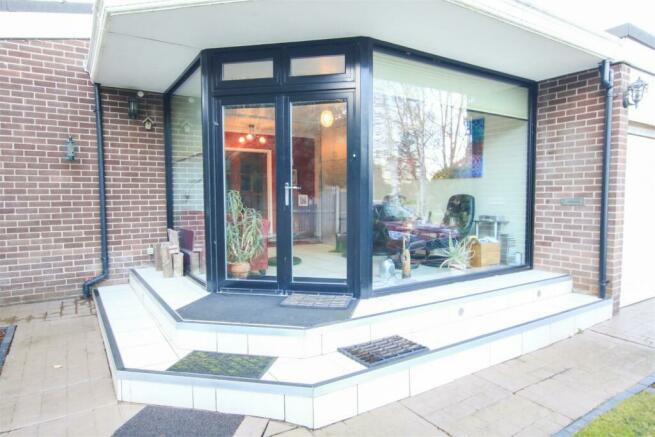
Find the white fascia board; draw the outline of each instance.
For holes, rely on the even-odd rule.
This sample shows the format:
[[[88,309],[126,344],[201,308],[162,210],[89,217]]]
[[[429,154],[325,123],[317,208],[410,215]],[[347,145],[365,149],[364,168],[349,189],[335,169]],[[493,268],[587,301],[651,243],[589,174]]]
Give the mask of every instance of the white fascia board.
[[[92,20],[90,14],[54,13],[32,12],[0,12],[0,38],[5,39],[89,39],[92,27]]]
[[[89,53],[85,63],[85,68],[89,74],[90,78],[94,82],[95,74],[97,63],[98,54],[101,49],[104,34],[106,27],[107,14],[102,0],[95,0],[92,13],[93,17],[91,39],[90,37]]]
[[[625,38],[622,40],[624,49],[623,53],[624,55],[621,60],[633,67],[649,74],[655,75],[655,50],[636,41],[629,38]],[[655,83],[653,83],[651,90],[655,93]]]
[[[518,0],[443,0],[448,2],[477,12],[565,45],[603,59],[618,60],[621,56],[621,39],[606,32],[600,32],[588,29],[583,27]]]

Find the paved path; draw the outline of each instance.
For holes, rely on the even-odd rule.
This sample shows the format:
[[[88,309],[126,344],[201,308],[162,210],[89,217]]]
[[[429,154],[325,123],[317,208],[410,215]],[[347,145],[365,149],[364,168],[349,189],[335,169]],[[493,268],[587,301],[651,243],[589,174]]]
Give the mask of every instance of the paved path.
[[[315,431],[261,418],[247,417],[236,432],[241,436],[410,436],[469,435],[473,436],[550,435],[616,394],[625,390],[655,371],[655,299],[622,310],[619,316],[562,342],[473,374],[427,392]],[[107,436],[140,410],[143,406],[116,402],[94,310],[90,304],[69,300],[0,308],[0,325],[16,323],[19,328],[0,380],[0,436],[68,435]]]

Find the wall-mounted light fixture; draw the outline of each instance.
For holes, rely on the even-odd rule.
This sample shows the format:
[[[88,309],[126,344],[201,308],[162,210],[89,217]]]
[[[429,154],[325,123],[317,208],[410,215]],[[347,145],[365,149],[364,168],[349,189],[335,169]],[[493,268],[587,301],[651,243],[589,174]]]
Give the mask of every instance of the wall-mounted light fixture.
[[[77,146],[72,136],[69,136],[67,140],[66,140],[64,144],[65,152],[64,159],[67,161],[75,161],[76,156],[76,152]]]
[[[128,98],[128,117],[131,119],[136,119],[138,116],[138,111],[139,111],[137,98],[132,96]]]
[[[138,118],[139,111],[139,107],[138,98],[144,98],[144,91],[138,91],[135,96],[128,97],[128,116],[130,119],[134,119]]]
[[[644,82],[640,77],[637,80],[629,85],[624,93],[623,98],[623,104],[624,108],[634,105],[636,108],[643,97],[648,87],[648,83]]]

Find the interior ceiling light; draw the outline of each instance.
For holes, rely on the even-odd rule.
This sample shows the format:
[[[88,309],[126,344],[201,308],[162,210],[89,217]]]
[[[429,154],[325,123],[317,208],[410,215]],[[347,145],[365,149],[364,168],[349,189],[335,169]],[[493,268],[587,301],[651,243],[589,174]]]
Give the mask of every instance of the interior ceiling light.
[[[249,131],[245,136],[241,136],[237,139],[240,144],[244,144],[247,142],[252,142],[257,138],[257,141],[261,144],[266,144],[267,140],[266,140],[265,136],[261,135],[257,137],[258,136],[254,133],[255,126],[254,124],[250,124],[248,125]]]
[[[330,110],[323,110],[320,115],[320,122],[322,126],[328,128],[332,126],[334,122],[334,115],[332,111]]]

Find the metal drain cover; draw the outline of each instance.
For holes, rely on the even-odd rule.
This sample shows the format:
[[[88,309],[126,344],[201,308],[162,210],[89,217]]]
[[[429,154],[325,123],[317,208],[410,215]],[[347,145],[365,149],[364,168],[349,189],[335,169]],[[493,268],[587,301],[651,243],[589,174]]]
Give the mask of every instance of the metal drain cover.
[[[319,309],[345,309],[349,307],[353,299],[348,295],[333,295],[317,294],[293,293],[283,300],[280,304],[281,306],[292,307],[314,308]]]
[[[250,378],[258,379],[262,377],[274,362],[276,358],[263,356],[197,351],[193,351],[169,368],[168,371],[223,376]]]
[[[425,346],[418,344],[400,336],[396,335],[372,341],[337,349],[343,354],[365,366],[370,367],[382,364],[388,361],[401,358],[428,350]]]

